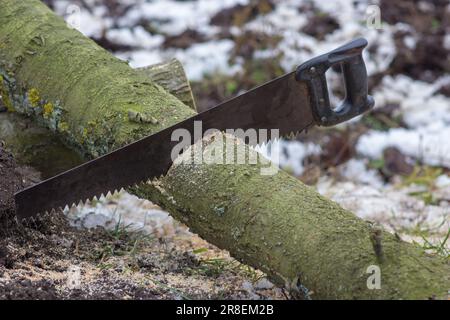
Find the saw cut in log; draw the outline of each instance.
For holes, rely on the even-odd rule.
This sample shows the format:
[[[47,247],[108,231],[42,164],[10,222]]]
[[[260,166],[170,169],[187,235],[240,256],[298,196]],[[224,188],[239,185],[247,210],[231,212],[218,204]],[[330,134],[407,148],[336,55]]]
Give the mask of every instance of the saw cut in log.
[[[299,297],[335,299],[411,299],[446,298],[450,283],[450,265],[440,257],[427,254],[419,247],[402,241],[380,228],[359,218],[282,171],[274,175],[260,175],[262,164],[191,164],[177,161],[162,179],[130,189],[134,194],[158,203],[202,237],[221,248],[229,250],[232,255],[241,261],[266,272],[273,281],[288,288]],[[73,29],[38,0],[0,0],[0,89],[9,110],[14,110],[27,116],[35,122],[50,129],[81,154],[85,160],[104,154],[139,138],[158,131],[193,115],[195,111],[146,76],[141,70],[134,70]],[[217,134],[202,141],[206,154],[223,135]],[[243,144],[234,138],[227,137],[235,145]]]

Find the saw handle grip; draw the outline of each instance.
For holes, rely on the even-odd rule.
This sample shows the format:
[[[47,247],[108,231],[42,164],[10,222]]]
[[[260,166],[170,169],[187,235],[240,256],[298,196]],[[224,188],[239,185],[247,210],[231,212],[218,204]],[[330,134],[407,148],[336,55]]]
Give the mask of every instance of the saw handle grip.
[[[368,84],[366,67],[362,55],[362,50],[366,47],[367,43],[366,39],[361,38],[353,41],[328,53],[319,56],[304,63],[296,69],[296,80],[307,82],[310,93],[310,99],[313,111],[317,124],[324,126],[331,126],[350,119],[371,109],[374,105],[374,101],[372,97],[368,95]],[[336,65],[340,65],[343,75],[346,95],[343,101],[338,107],[334,108],[330,106],[327,83],[325,73],[329,68]]]

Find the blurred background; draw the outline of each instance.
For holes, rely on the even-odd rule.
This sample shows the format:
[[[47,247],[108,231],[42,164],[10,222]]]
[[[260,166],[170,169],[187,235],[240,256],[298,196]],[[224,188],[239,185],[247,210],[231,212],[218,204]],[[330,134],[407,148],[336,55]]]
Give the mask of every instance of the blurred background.
[[[323,1],[315,0],[191,0],[187,1],[165,0],[144,1],[118,0],[45,0],[47,4],[70,24],[121,59],[128,61],[132,67],[140,67],[176,57],[183,63],[191,83],[199,111],[205,110],[222,101],[292,70],[307,59],[331,50],[357,37],[364,36],[370,43],[364,54],[370,79],[368,87],[377,104],[373,112],[331,129],[317,128],[289,139],[284,139],[260,150],[269,157],[279,156],[281,167],[359,216],[379,223],[405,240],[418,242],[426,250],[435,251],[449,258],[450,144],[450,3],[445,0],[422,1],[354,0]],[[89,226],[107,223],[111,217],[108,203],[97,203],[76,213],[78,223]],[[140,202],[123,194],[121,201],[114,201],[114,213],[133,223],[147,211]],[[342,98],[342,81],[339,74],[331,69],[327,74],[334,105]],[[157,211],[143,225],[153,218],[159,231],[167,235],[172,220],[163,212]]]

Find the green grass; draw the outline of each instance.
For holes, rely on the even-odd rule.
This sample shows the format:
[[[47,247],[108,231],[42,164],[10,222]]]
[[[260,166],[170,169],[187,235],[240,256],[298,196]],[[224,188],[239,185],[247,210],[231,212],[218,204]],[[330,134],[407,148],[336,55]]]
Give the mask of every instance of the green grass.
[[[99,266],[104,268],[108,266],[107,260],[111,257],[120,256],[128,256],[134,259],[138,253],[142,251],[145,247],[147,245],[153,241],[153,237],[140,230],[134,230],[131,225],[124,225],[119,217],[119,219],[114,228],[107,231],[104,245],[96,250],[96,260],[100,262]]]
[[[439,203],[439,199],[436,199],[432,192],[426,191],[418,191],[416,192],[412,192],[408,193],[408,195],[413,196],[422,200],[427,205],[438,205]]]
[[[402,185],[406,186],[414,184],[417,185],[424,186],[425,190],[410,192],[409,195],[416,197],[424,201],[425,205],[439,205],[439,200],[434,195],[433,191],[436,187],[435,182],[438,177],[443,174],[443,169],[438,167],[420,166],[415,166],[413,172],[408,176],[403,179]]]
[[[379,131],[387,131],[392,128],[396,128],[401,127],[401,118],[399,117],[388,117],[387,115],[380,113],[371,113],[363,116],[362,121],[365,125],[372,129]]]
[[[441,256],[446,259],[450,261],[450,251],[448,247],[447,246],[448,241],[449,243],[450,233],[450,229],[449,227],[448,231],[444,237],[436,243],[432,243],[428,236],[422,235],[421,237],[424,243],[420,245],[425,251],[434,253]]]
[[[450,259],[450,251],[448,247],[450,240],[450,225],[445,235],[442,238],[441,228],[445,225],[449,223],[447,218],[444,218],[441,223],[431,228],[429,226],[425,226],[423,221],[418,223],[412,227],[408,227],[394,228],[395,235],[401,240],[401,234],[405,234],[411,236],[422,238],[422,242],[413,240],[413,243],[422,249],[426,252],[436,254],[448,260]],[[431,240],[432,237],[436,238],[440,238],[436,244],[436,240]],[[395,221],[395,213],[396,212],[392,211],[394,219]]]
[[[382,159],[376,159],[370,160],[369,165],[368,163],[369,168],[375,169],[379,170],[384,168],[385,164],[384,158],[380,158]]]
[[[417,165],[414,169],[412,173],[408,176],[403,179],[403,185],[407,186],[408,185],[415,184],[425,186],[429,189],[435,187],[435,182],[436,178],[443,174],[443,169],[438,167],[422,166]]]

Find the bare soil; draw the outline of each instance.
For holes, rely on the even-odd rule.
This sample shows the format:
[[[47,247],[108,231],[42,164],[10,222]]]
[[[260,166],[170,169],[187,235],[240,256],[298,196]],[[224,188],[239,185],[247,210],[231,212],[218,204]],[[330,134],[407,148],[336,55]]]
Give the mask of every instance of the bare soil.
[[[17,166],[13,157],[13,156],[4,149],[3,143],[0,142],[0,175],[2,178],[0,181],[0,212],[2,215],[10,211],[10,209],[14,206],[13,199],[13,194],[24,187],[24,184],[22,180],[21,175],[17,170]]]

